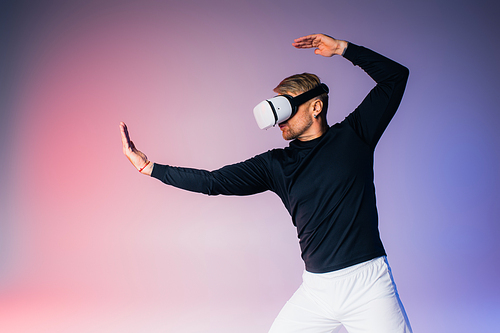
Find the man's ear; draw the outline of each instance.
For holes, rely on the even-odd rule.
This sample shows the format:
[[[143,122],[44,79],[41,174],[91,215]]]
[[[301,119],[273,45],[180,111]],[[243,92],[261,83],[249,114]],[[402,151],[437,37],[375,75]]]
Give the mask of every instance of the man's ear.
[[[319,114],[322,111],[323,107],[323,103],[320,99],[316,99],[312,104],[313,110]]]

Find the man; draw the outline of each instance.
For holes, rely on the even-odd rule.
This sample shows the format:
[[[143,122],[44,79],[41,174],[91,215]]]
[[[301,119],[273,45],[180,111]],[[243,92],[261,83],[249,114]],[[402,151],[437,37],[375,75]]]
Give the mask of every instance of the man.
[[[409,72],[407,68],[368,49],[321,34],[314,34],[296,39],[293,45],[297,48],[315,48],[315,54],[327,57],[339,54],[361,68],[378,83],[359,106],[341,122],[329,127],[326,118],[328,96],[324,93],[301,104],[295,114],[279,124],[284,140],[292,140],[285,149],[274,149],[245,161],[210,172],[203,170],[180,168],[150,163],[142,152],[138,151],[130,140],[125,123],[120,123],[124,153],[141,173],[155,177],[167,184],[188,190],[213,195],[247,195],[270,190],[278,195],[289,212],[296,227],[305,267],[302,285],[286,304],[271,327],[271,333],[314,332],[337,332],[343,325],[350,332],[378,332],[382,333],[411,332],[409,323],[395,286],[378,230],[378,221],[373,180],[373,155],[376,144],[395,113],[402,98]],[[317,76],[310,74],[293,75],[282,81],[274,91],[281,95],[296,96],[321,85]]]

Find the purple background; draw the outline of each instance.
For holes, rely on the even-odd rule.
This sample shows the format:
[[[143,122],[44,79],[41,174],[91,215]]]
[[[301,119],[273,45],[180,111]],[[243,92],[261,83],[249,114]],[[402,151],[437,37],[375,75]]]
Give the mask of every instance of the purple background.
[[[277,129],[259,131],[250,112],[254,105],[273,94],[272,88],[285,76],[306,71],[317,73],[333,92],[329,123],[340,121],[362,100],[374,84],[363,71],[341,58],[326,59],[290,46],[294,38],[319,31],[371,48],[407,66],[412,73],[400,109],[377,146],[375,167],[381,231],[398,286],[415,332],[497,332],[500,315],[499,187],[500,183],[499,129],[498,1],[270,1],[252,0],[120,1],[3,1],[0,6],[0,163],[0,332],[266,332],[281,307],[300,284],[303,269],[294,228],[280,200],[271,192],[248,197],[208,197],[168,187],[138,174],[122,154],[118,123],[125,120],[137,146],[155,162],[209,169],[246,159],[265,150],[286,145]]]

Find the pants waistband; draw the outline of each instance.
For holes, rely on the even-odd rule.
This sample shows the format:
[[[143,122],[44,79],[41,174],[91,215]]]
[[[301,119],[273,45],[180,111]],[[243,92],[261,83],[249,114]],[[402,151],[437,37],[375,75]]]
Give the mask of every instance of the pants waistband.
[[[371,265],[381,262],[385,261],[386,256],[381,256],[361,263],[338,270],[330,272],[322,273],[312,273],[304,270],[304,275],[316,276],[320,276],[324,278],[333,278],[331,279],[343,277],[354,274],[362,270]]]

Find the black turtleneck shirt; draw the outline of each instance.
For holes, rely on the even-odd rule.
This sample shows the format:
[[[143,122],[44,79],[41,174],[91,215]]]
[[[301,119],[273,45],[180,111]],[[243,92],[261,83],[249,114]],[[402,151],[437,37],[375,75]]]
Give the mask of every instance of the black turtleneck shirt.
[[[350,43],[343,56],[361,68],[377,83],[360,105],[341,122],[332,126],[321,137],[308,141],[293,140],[285,149],[273,149],[242,162],[211,171],[154,164],[152,176],[170,185],[187,190],[212,195],[248,195],[270,190],[279,196],[289,213],[296,228],[306,270],[315,273],[323,273],[345,268],[384,255],[385,251],[379,236],[373,172],[373,155],[376,144],[395,113],[401,101],[409,73],[407,68],[369,49]]]

